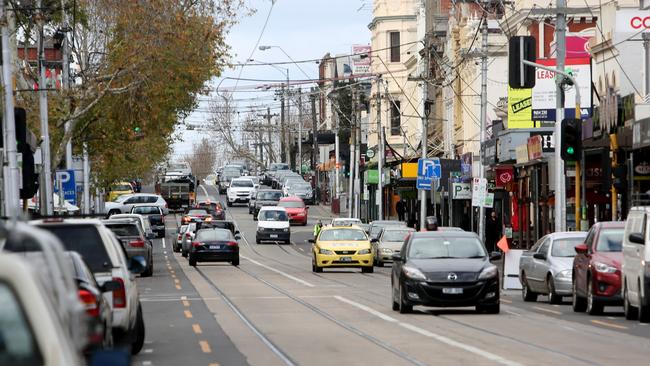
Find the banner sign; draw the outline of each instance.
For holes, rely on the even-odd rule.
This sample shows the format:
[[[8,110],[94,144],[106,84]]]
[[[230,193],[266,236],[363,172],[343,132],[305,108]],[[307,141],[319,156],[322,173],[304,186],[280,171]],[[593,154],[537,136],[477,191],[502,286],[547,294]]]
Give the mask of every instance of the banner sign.
[[[370,74],[370,69],[371,59],[370,54],[371,50],[371,46],[367,45],[352,45],[352,75],[359,75]]]
[[[510,165],[506,167],[497,167],[495,170],[495,177],[496,187],[506,187],[510,183],[514,181],[514,169]]]
[[[531,118],[532,89],[518,89],[508,88],[508,129],[525,128],[535,128],[534,124]]]
[[[641,10],[636,8],[634,9],[628,9],[618,10],[616,13],[616,33],[642,33],[650,30],[650,10]]]

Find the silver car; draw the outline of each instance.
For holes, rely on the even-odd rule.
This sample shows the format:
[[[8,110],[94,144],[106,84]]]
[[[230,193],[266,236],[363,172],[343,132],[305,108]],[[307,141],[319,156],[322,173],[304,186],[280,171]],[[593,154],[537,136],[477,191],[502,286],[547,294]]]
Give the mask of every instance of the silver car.
[[[383,229],[379,237],[378,241],[373,243],[375,256],[374,263],[379,267],[383,267],[386,262],[392,262],[392,255],[395,254],[400,253],[401,248],[405,240],[416,229],[396,226],[390,226]]]
[[[575,246],[584,243],[587,232],[559,232],[546,235],[539,240],[530,250],[523,253],[520,260],[519,273],[519,278],[522,285],[522,296],[525,301],[536,301],[539,294],[548,295],[550,303],[555,304],[561,303],[563,296],[572,296],[572,269],[574,256],[576,255]]]
[[[290,181],[284,189],[286,196],[295,196],[300,198],[307,204],[314,204],[313,190],[310,184],[304,181],[297,182]]]
[[[189,223],[183,235],[181,245],[181,253],[183,257],[187,257],[189,253],[190,247],[193,240],[195,238],[198,227],[197,223],[193,222]]]

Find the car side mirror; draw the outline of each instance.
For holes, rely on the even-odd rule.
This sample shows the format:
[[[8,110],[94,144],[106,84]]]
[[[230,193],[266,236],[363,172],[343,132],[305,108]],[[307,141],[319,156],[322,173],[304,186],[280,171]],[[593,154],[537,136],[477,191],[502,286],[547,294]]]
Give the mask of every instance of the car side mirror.
[[[544,253],[534,253],[533,256],[533,258],[541,260],[545,260],[547,259],[547,255]]]
[[[394,262],[402,262],[402,259],[401,254],[397,253],[393,253],[391,257]]]
[[[154,233],[150,232],[146,234],[146,238],[149,239],[155,239],[156,237],[156,235]]]
[[[134,274],[139,274],[145,271],[146,265],[145,258],[142,256],[135,256],[130,259],[129,266],[129,271]]]
[[[235,234],[234,237],[236,240],[240,240],[241,239],[241,235],[239,234]]]
[[[236,235],[240,235],[241,234],[239,230],[235,230],[234,234]]]
[[[314,243],[316,242],[315,239],[307,239],[309,240],[305,240],[309,243],[315,244]]]
[[[493,261],[494,260],[500,260],[502,258],[502,254],[499,252],[494,251],[496,252],[491,252],[489,255],[489,260]]]
[[[106,281],[100,286],[100,290],[103,292],[112,292],[121,289],[121,285],[116,281]]]
[[[379,241],[378,238],[371,238],[370,242],[373,243],[377,243]]]
[[[643,234],[639,233],[631,233],[628,238],[630,242],[637,244],[645,244],[645,242]]]
[[[578,244],[580,245],[576,245],[574,249],[575,249],[576,253],[581,254],[586,254],[588,250],[588,248],[586,244]]]

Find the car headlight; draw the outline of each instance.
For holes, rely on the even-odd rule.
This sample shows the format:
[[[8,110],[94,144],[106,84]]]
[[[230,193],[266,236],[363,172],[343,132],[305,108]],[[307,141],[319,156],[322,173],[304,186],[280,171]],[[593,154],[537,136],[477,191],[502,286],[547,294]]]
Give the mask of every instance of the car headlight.
[[[370,254],[371,250],[370,252],[370,249],[361,249],[363,250],[359,250],[358,253],[359,255]]]
[[[597,272],[604,273],[614,273],[618,270],[616,268],[610,265],[600,262],[595,262],[593,266]]]
[[[334,255],[334,252],[330,250],[326,249],[321,249],[323,248],[319,249],[319,254],[328,255]]]
[[[404,275],[409,278],[411,279],[418,280],[426,280],[426,277],[419,269],[406,265],[402,267]]]
[[[289,228],[284,228],[283,230],[284,232],[288,232],[289,230]]]
[[[303,212],[299,212],[301,213],[298,213],[294,216],[301,216],[299,217],[305,216],[305,213]]]
[[[478,277],[479,280],[485,279],[489,279],[497,276],[498,274],[498,270],[496,266],[492,265],[482,270]]]
[[[572,272],[571,268],[566,270],[561,271],[555,276],[559,279],[571,279],[572,277]]]
[[[392,254],[393,252],[393,250],[389,248],[381,248],[381,252],[385,254]]]

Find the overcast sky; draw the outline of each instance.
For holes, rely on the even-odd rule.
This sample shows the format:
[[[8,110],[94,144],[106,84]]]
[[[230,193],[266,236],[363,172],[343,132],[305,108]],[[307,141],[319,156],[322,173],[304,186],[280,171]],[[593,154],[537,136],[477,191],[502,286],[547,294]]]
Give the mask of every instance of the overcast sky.
[[[261,52],[255,45],[260,37],[259,45],[268,45],[279,46],[295,61],[320,58],[328,52],[332,54],[350,54],[352,44],[370,44],[371,34],[367,27],[371,20],[372,10],[372,0],[276,0],[273,7],[270,0],[246,0],[250,6],[258,11],[250,17],[241,18],[239,23],[231,31],[227,38],[227,43],[231,46],[234,63],[244,63],[249,57],[258,62],[286,62],[290,60],[277,47]],[[280,65],[276,68],[269,66],[250,66],[225,70],[223,76],[211,83],[215,88],[221,81],[220,88],[244,88],[248,85],[251,89],[265,83],[258,81],[238,81],[223,78],[239,78],[274,80],[284,80],[286,76],[284,69],[288,68],[290,79],[294,80],[318,77],[318,65],[314,63],[300,63],[301,70],[293,64]],[[251,105],[268,105],[273,109],[272,113],[278,112],[278,103],[273,101],[272,92],[236,92],[233,97],[238,101],[238,106],[243,112]],[[174,150],[177,157],[191,152],[193,143],[207,134],[199,131],[188,131],[181,127],[177,129],[183,141],[174,144]],[[203,112],[207,110],[207,104],[202,97],[202,101],[198,110],[185,120],[189,123],[201,123],[205,116]],[[262,35],[262,30],[270,10],[270,16],[266,28]]]

